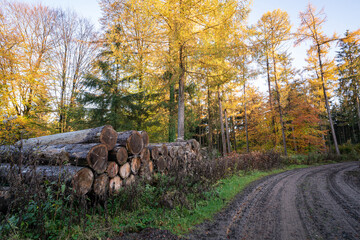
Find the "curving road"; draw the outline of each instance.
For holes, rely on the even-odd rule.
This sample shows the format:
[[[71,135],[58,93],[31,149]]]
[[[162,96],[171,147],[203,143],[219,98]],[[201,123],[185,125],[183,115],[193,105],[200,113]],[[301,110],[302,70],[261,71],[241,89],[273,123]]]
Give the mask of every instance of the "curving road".
[[[268,177],[252,184],[230,204],[228,208],[216,215],[214,219],[198,226],[187,238],[194,239],[279,239],[285,240],[298,239],[360,239],[360,173],[359,162],[344,163],[327,165],[289,171]]]

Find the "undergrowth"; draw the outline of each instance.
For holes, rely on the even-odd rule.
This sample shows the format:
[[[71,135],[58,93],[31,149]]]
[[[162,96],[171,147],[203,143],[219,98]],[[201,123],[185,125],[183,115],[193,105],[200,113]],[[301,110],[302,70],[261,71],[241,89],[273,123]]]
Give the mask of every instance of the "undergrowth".
[[[71,194],[72,190],[69,186],[60,182],[49,182],[17,178],[16,182],[12,183],[12,194],[14,198],[6,213],[0,213],[0,239],[84,239],[105,238],[122,234],[124,232],[132,232],[151,227],[169,230],[180,235],[187,233],[194,225],[211,218],[214,214],[224,207],[242,190],[251,182],[264,176],[299,167],[304,167],[304,164],[315,164],[333,161],[343,161],[345,157],[323,156],[319,154],[305,155],[296,155],[286,158],[282,157],[276,152],[253,152],[248,154],[239,154],[233,153],[225,157],[211,160],[205,159],[179,166],[175,169],[169,169],[166,174],[156,174],[151,181],[140,180],[130,186],[124,187],[118,195],[104,200],[94,199],[91,195],[84,198],[78,198]]]

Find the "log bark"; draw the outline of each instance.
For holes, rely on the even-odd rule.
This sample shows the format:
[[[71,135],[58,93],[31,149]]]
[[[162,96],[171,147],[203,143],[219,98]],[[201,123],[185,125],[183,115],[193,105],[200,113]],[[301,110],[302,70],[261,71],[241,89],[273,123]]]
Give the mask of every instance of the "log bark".
[[[126,147],[122,146],[115,146],[115,148],[113,150],[109,151],[109,160],[111,161],[115,161],[120,165],[122,165],[126,163],[128,158],[128,153]]]
[[[118,144],[126,147],[129,152],[134,155],[136,155],[140,153],[144,146],[143,139],[140,133],[136,131],[132,130],[128,131],[120,132],[118,133],[117,142]]]
[[[131,171],[134,175],[138,174],[139,171],[141,166],[141,162],[140,158],[136,157],[134,158],[132,158],[131,163]]]
[[[82,166],[88,166],[94,169],[98,173],[102,173],[106,170],[107,164],[108,153],[106,145],[93,143],[94,144],[72,144],[48,145],[40,146],[37,148],[28,149],[23,155],[27,155],[30,159],[35,160],[42,165],[46,164],[55,165],[60,165],[69,163],[73,165]],[[6,158],[13,156],[20,157],[21,151],[18,147],[7,147],[8,153],[1,152],[4,154],[2,160],[10,160]]]
[[[105,174],[101,174],[95,178],[93,187],[94,193],[98,196],[103,197],[108,193],[109,181],[109,177]]]
[[[107,167],[106,172],[109,177],[109,178],[113,178],[117,175],[119,171],[119,167],[117,163],[115,162],[109,162]]]
[[[115,177],[110,179],[109,184],[109,194],[112,195],[117,195],[119,193],[123,183],[122,182],[121,178],[119,176],[115,176]]]
[[[79,172],[90,171],[92,175],[92,171],[90,169],[85,167],[71,166],[23,166],[13,165],[8,163],[0,164],[0,178],[6,182],[13,181],[12,178],[22,177],[24,181],[29,181],[30,179],[35,178],[40,181],[47,180],[51,182],[56,181],[60,181],[66,183],[70,183],[77,174],[79,175]],[[81,170],[85,168],[87,170]]]
[[[105,144],[108,149],[109,150],[113,149],[116,143],[117,138],[117,134],[115,130],[110,125],[106,125],[101,127],[83,130],[71,132],[62,133],[34,138],[31,138],[26,140],[22,140],[18,141],[15,145],[17,146],[32,147],[47,145],[69,144],[90,143],[100,143]]]
[[[149,144],[149,136],[147,132],[145,131],[139,131],[139,132],[141,135],[143,140],[144,148],[148,146]]]
[[[129,163],[126,163],[120,167],[119,175],[120,175],[122,179],[125,179],[129,177],[131,173],[131,168]]]
[[[170,143],[151,143],[150,145],[149,143],[149,148],[156,147],[157,147],[159,155],[164,156],[168,156],[168,150],[167,145]]]

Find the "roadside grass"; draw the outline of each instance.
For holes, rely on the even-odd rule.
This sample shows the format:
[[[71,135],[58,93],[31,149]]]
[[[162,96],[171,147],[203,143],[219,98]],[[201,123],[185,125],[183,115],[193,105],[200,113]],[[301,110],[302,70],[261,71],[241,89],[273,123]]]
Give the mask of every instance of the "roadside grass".
[[[136,211],[124,212],[113,218],[111,223],[114,233],[126,231],[137,231],[148,227],[168,230],[177,235],[183,235],[187,233],[192,229],[194,225],[202,223],[204,220],[211,219],[215,214],[221,210],[239,193],[252,182],[269,175],[280,173],[291,169],[310,167],[307,165],[292,165],[282,168],[269,171],[250,171],[248,172],[240,171],[224,179],[219,180],[215,185],[212,191],[205,193],[206,198],[201,200],[193,199],[192,204],[193,208],[189,209],[185,207],[177,206],[173,209],[160,208],[153,208],[144,206]]]

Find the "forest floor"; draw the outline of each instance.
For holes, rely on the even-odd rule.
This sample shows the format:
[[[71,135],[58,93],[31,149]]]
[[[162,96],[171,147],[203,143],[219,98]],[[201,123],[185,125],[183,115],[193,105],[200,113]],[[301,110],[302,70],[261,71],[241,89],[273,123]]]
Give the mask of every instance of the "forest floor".
[[[246,189],[236,196],[232,202],[212,219],[196,226],[192,232],[182,238],[179,238],[166,230],[146,229],[138,233],[127,234],[114,239],[235,239],[360,239],[360,167],[359,162],[342,163],[318,166],[302,169],[297,169],[266,177],[252,183]]]

